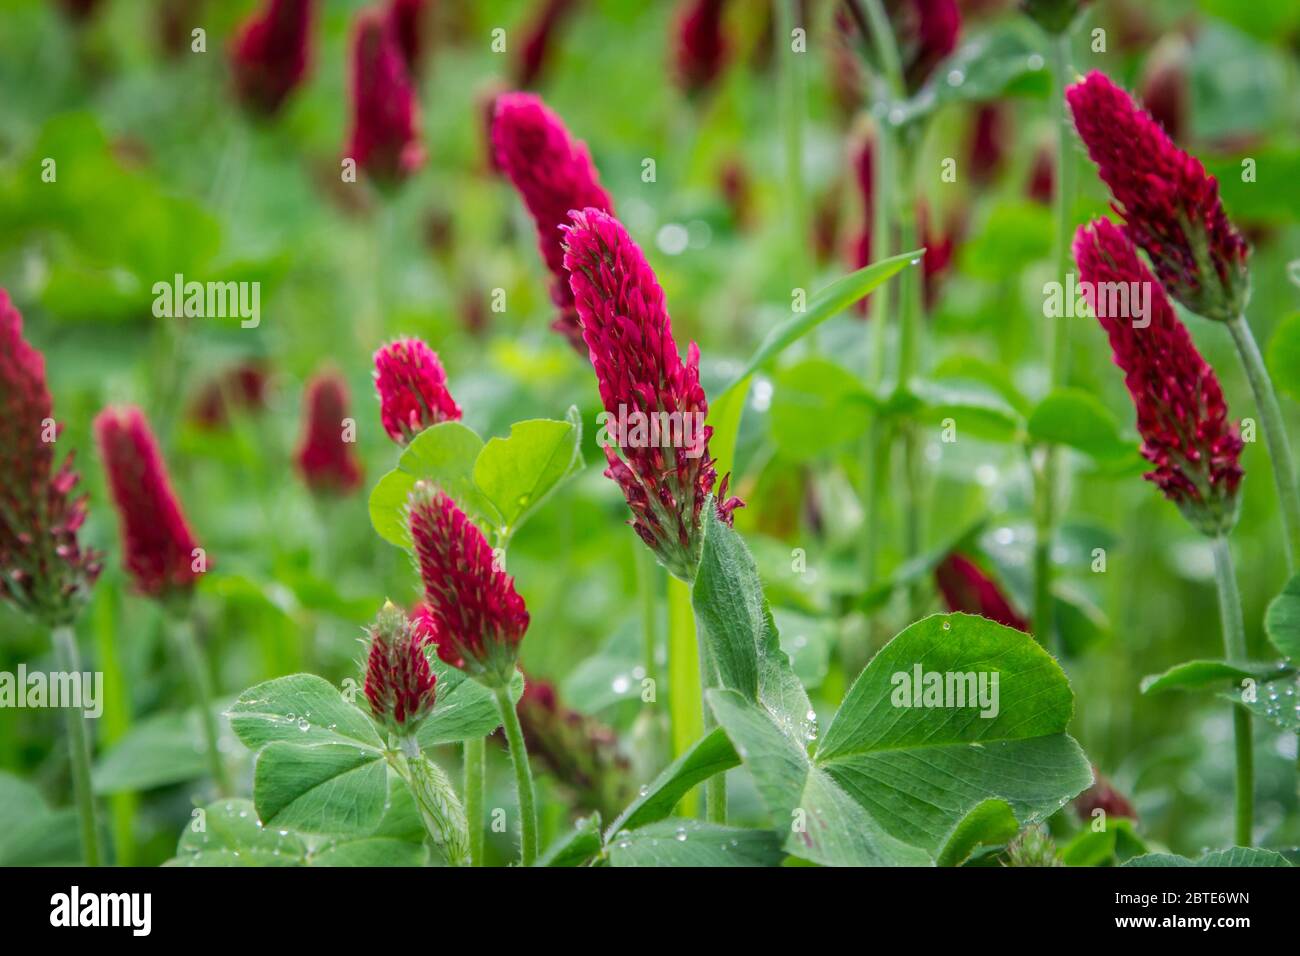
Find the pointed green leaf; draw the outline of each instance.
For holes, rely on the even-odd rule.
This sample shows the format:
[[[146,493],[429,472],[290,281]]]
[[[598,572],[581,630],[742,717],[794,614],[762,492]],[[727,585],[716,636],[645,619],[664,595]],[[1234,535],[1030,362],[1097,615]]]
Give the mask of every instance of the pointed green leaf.
[[[340,834],[365,832],[374,828],[382,818],[388,791],[387,764],[375,751],[354,745],[328,743],[303,746],[276,741],[269,744],[259,753],[254,772],[254,801],[262,824],[316,833]]]

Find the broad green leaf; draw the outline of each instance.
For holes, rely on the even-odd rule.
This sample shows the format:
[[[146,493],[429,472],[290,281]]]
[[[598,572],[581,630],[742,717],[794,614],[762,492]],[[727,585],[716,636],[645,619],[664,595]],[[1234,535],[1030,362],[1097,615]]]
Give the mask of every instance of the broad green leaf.
[[[1144,695],[1172,690],[1195,690],[1209,687],[1220,689],[1225,682],[1238,682],[1247,678],[1261,682],[1276,679],[1286,675],[1291,669],[1274,663],[1250,662],[1233,663],[1216,659],[1205,659],[1180,663],[1157,675],[1148,675],[1141,680],[1140,689]]]
[[[571,408],[569,421],[539,419],[512,424],[508,438],[491,438],[479,453],[473,468],[473,481],[499,517],[498,529],[501,541],[507,541],[528,516],[570,475],[581,468],[581,425],[576,408]]]
[[[382,476],[371,492],[368,502],[369,513],[372,525],[381,538],[396,546],[409,549],[412,545],[406,514],[410,494],[417,480],[413,475],[398,468],[388,472]]]
[[[1273,381],[1278,389],[1285,392],[1295,399],[1300,399],[1300,313],[1294,313],[1281,320],[1267,346],[1267,362]]]
[[[1060,857],[1065,866],[1078,867],[1093,867],[1123,863],[1126,859],[1146,852],[1146,845],[1136,833],[1131,820],[1120,818],[1108,820],[1105,830],[1095,831],[1088,826],[1061,848]]]
[[[687,819],[666,819],[638,829],[624,832],[615,838],[608,851],[610,864],[617,867],[637,866],[642,867],[758,867],[779,865],[784,855],[775,835],[770,832],[724,826]]]
[[[806,461],[825,457],[864,433],[870,425],[873,400],[855,376],[833,362],[815,356],[781,369],[774,375],[774,390],[768,421],[773,440],[785,455],[797,461]]]
[[[987,218],[969,241],[961,244],[958,251],[958,267],[964,275],[992,282],[1003,282],[1020,278],[1027,264],[1047,259],[1052,251],[1054,221],[1050,208],[1027,200],[1011,202],[999,202],[992,206]]]
[[[499,516],[474,483],[473,477],[476,460],[485,445],[474,431],[459,422],[449,421],[432,426],[421,432],[402,453],[397,469],[384,475],[371,493],[369,507],[372,524],[379,536],[403,549],[411,546],[406,510],[410,492],[419,479],[429,480],[455,499],[467,511],[495,526],[500,524]]]
[[[275,741],[266,746],[258,755],[254,775],[254,799],[259,817],[266,826],[279,826],[311,833],[341,834],[366,832],[374,828],[382,818],[388,791],[387,765],[380,754],[368,748],[336,743],[325,743],[306,746]]]
[[[187,866],[297,866],[304,862],[307,847],[300,836],[284,828],[260,825],[258,816],[251,801],[240,799],[223,799],[205,806],[188,821],[179,839],[176,854],[168,865]]]
[[[416,867],[425,865],[428,858],[428,848],[420,843],[385,837],[366,836],[350,839],[332,840],[313,850],[306,858],[306,865],[316,867]]]
[[[312,674],[295,674],[264,682],[246,690],[227,711],[233,731],[248,748],[255,751],[272,742],[281,741],[299,745],[335,743],[363,747],[377,757],[383,743],[371,718],[346,698],[344,694],[357,695],[359,687],[341,692],[326,680]]]
[[[683,796],[698,784],[709,778],[739,765],[740,760],[725,732],[719,728],[710,732],[664,770],[610,825],[608,833],[610,837],[625,829],[634,829],[667,817]]]
[[[0,773],[0,866],[30,866],[56,864],[68,865],[80,862],[81,852],[76,813],[73,809],[52,810],[47,805],[38,790],[29,783],[8,773]]]
[[[1020,826],[1010,805],[999,799],[990,799],[977,804],[953,829],[944,842],[936,860],[939,866],[959,866],[968,860],[979,847],[1003,844],[1014,838],[1020,830]]]
[[[931,372],[931,378],[977,383],[993,390],[1011,407],[1026,419],[1032,411],[1033,405],[1014,383],[1010,374],[1004,366],[965,354],[953,354],[940,361]]]
[[[579,819],[572,828],[558,838],[537,860],[534,865],[542,867],[575,867],[584,865],[599,855],[603,848],[600,813],[595,812],[590,816]]]
[[[1300,733],[1300,678],[1269,681],[1253,688],[1253,699],[1246,699],[1244,688],[1230,690],[1217,694],[1219,698],[1244,707],[1254,715],[1287,733]]]
[[[1031,439],[1042,443],[1068,446],[1099,460],[1115,459],[1132,452],[1132,445],[1121,438],[1116,420],[1105,407],[1091,394],[1080,389],[1064,388],[1050,393],[1034,409],[1028,421],[1028,429]]]
[[[1019,440],[1024,428],[1024,423],[1018,413],[995,393],[982,387],[959,387],[944,383],[920,382],[913,385],[913,396],[920,401],[918,406],[911,413],[922,421],[935,426],[944,426],[949,419],[955,427],[958,439],[965,436],[991,441],[1008,443]]]
[[[714,456],[717,473],[722,476],[731,473],[735,466],[735,452],[743,413],[753,375],[747,375],[734,382],[710,402],[706,424],[713,428],[709,446],[710,454]]]
[[[207,774],[209,766],[205,742],[197,710],[184,713],[165,713],[155,715],[137,724],[98,759],[92,773],[93,788],[98,795],[128,791],[141,791],[201,778]],[[218,715],[218,727],[224,729],[224,720]]]
[[[1287,582],[1282,591],[1268,606],[1265,619],[1265,629],[1272,643],[1289,659],[1300,663],[1300,575],[1295,575]]]
[[[1181,855],[1159,853],[1149,854],[1131,859],[1122,865],[1128,867],[1288,867],[1292,865],[1283,856],[1270,849],[1238,847],[1208,852],[1194,861]]]
[[[879,652],[855,682],[833,720],[816,755],[816,764],[872,814],[886,831],[905,842],[937,853],[956,824],[984,801],[996,798],[1009,803],[1022,825],[1044,819],[1092,783],[1091,767],[1076,742],[1064,732],[1073,712],[1073,694],[1059,665],[1028,635],[975,615],[936,614],[906,628]],[[938,685],[941,695],[933,699],[908,694],[919,675],[922,689]],[[978,694],[980,677],[984,677],[984,702],[966,697],[972,688]]]
[[[492,692],[457,669],[432,656],[429,661],[437,678],[436,691],[436,704],[433,711],[415,734],[421,749],[443,744],[481,737],[491,733],[501,724],[500,714]],[[522,694],[524,687],[524,676],[517,670],[511,682],[510,692],[512,699],[517,702]]]

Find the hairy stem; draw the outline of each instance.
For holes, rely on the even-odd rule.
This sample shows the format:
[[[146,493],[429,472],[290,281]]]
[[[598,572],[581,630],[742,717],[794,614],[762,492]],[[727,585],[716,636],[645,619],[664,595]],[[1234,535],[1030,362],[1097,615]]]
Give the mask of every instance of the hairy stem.
[[[69,707],[64,710],[73,785],[79,823],[83,858],[88,866],[96,867],[101,865],[103,854],[92,788],[90,771],[91,757],[89,739],[85,723],[85,716],[77,708]],[[71,626],[61,625],[53,629],[52,638],[58,669],[69,675],[81,672],[80,656]]]
[[[531,866],[538,855],[538,823],[533,778],[518,716],[507,687],[498,686],[494,690],[515,774],[518,805],[521,817],[521,865]]]
[[[1244,663],[1247,659],[1246,642],[1241,605],[1228,538],[1221,534],[1213,539],[1214,566],[1220,609],[1225,658],[1229,662]],[[1235,841],[1237,845],[1251,846],[1253,822],[1253,755],[1250,713],[1239,704],[1234,706],[1233,718],[1235,753]]]
[[[699,682],[701,672],[690,586],[672,575],[667,575],[668,634],[669,650],[668,656],[672,753],[675,758],[686,752],[703,734],[704,718],[702,687]],[[695,791],[691,791],[680,801],[678,813],[688,818],[697,816]]]
[[[485,755],[485,738],[477,737],[464,741],[465,813],[467,820],[469,843],[468,848],[470,865],[480,867],[484,865],[485,834],[484,827]]]
[[[470,843],[466,815],[446,773],[423,753],[413,735],[401,740],[401,756],[391,762],[407,784],[419,810],[427,831],[443,853],[450,866],[466,866],[470,860]]]

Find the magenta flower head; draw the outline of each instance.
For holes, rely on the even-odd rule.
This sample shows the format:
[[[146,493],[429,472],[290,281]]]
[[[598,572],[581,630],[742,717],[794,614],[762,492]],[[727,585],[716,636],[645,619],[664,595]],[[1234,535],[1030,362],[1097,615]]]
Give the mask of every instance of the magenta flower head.
[[[410,618],[391,602],[385,602],[369,632],[370,639],[363,689],[373,714],[391,731],[400,736],[412,735],[434,708],[436,678],[426,654],[434,646],[428,618]]]
[[[447,390],[446,374],[436,353],[419,338],[403,338],[388,344],[375,353],[375,380],[381,403],[381,420],[386,431],[395,442],[406,445],[423,429],[442,422],[460,420],[462,412]]]
[[[1161,287],[1138,257],[1136,248],[1124,231],[1104,218],[1080,228],[1074,240],[1074,253],[1085,298],[1108,335],[1116,365],[1122,369],[1137,411],[1137,427],[1143,439],[1142,454],[1156,466],[1147,475],[1201,532],[1213,535],[1231,529],[1236,517],[1238,488],[1243,474],[1239,461],[1243,442],[1227,416],[1227,409],[1216,375],[1200,355]],[[1116,307],[1124,300],[1119,291],[1127,290],[1127,302],[1149,295],[1149,309],[1135,322]]]
[[[675,45],[673,53],[674,71],[679,84],[688,93],[699,93],[711,86],[723,70],[728,54],[728,45],[723,29],[724,0],[685,0],[679,10],[674,28]]]
[[[388,21],[396,44],[411,77],[416,77],[420,75],[427,52],[426,19],[427,0],[390,0],[387,12]]]
[[[585,143],[572,138],[558,116],[535,95],[523,93],[504,93],[496,98],[492,128],[493,149],[497,165],[517,189],[536,225],[540,252],[551,275],[551,298],[559,313],[551,328],[562,333],[579,352],[584,350],[581,332],[565,268],[560,227],[567,223],[569,210],[591,207],[612,213],[612,201],[601,185]]]
[[[318,494],[345,494],[356,490],[363,481],[363,472],[354,452],[355,421],[348,416],[349,397],[346,384],[336,373],[320,373],[307,383],[304,401],[305,419],[303,433],[295,458],[297,469],[310,489]]]
[[[1100,72],[1095,71],[1066,91],[1077,129],[1111,194],[1115,211],[1123,217],[1131,239],[1146,252],[1166,290],[1191,311],[1213,320],[1228,321],[1240,315],[1249,296],[1248,245],[1226,218],[1216,181],[1195,158],[1177,148],[1157,121]]]
[[[935,581],[949,611],[975,614],[1004,625],[1027,633],[1030,629],[1027,620],[1019,614],[994,580],[972,561],[964,556],[955,552],[946,557],[935,569]]]
[[[80,548],[77,534],[86,517],[85,496],[72,497],[78,479],[69,454],[56,472],[54,446],[59,429],[52,416],[52,400],[46,381],[43,356],[24,339],[21,316],[4,289],[0,289],[0,597],[49,626],[69,623],[85,600],[101,569],[100,554]]]
[[[263,10],[254,14],[238,29],[231,49],[230,58],[238,98],[248,110],[264,116],[274,115],[303,80],[309,67],[314,0],[268,0]]]
[[[423,614],[436,637],[438,656],[490,687],[506,686],[513,677],[519,646],[529,625],[529,615],[512,579],[504,572],[482,532],[450,498],[423,480],[412,490],[408,505],[410,529],[418,568],[424,587]]]
[[[419,139],[419,107],[404,57],[391,21],[379,10],[367,10],[358,15],[353,35],[351,83],[353,122],[346,155],[375,180],[383,184],[393,184],[414,173],[424,163],[425,151]]]
[[[108,487],[119,514],[124,555],[123,562],[138,592],[152,598],[186,597],[209,562],[204,552],[198,546],[173,489],[156,440],[142,412],[134,407],[104,409],[93,422],[98,449],[106,472]]]
[[[698,377],[699,350],[692,341],[684,364],[679,357],[661,287],[643,254],[617,219],[602,210],[590,208],[571,214],[571,225],[565,226],[565,265],[609,424],[604,428],[612,440],[601,442],[609,465],[604,473],[619,484],[632,511],[634,529],[671,573],[686,582],[694,579],[702,544],[701,510],[714,488],[716,473],[707,445],[713,429],[706,424],[708,405]],[[743,505],[739,498],[726,498],[727,478],[719,486],[716,506],[719,518],[730,526],[734,509]]]
[[[532,88],[541,77],[551,57],[555,36],[565,19],[576,5],[576,0],[540,0],[536,14],[527,27],[519,48],[520,52],[515,67],[515,85],[521,88]]]

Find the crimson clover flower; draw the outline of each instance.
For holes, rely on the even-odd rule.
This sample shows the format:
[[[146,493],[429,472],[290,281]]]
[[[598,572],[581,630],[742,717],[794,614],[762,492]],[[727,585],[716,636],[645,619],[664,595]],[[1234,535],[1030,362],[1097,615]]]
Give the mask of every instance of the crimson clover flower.
[[[388,21],[395,42],[411,77],[417,77],[422,69],[427,50],[426,23],[425,24],[427,0],[390,0],[387,12]]]
[[[725,4],[724,0],[686,0],[679,9],[674,28],[675,43],[673,53],[674,71],[679,84],[688,93],[698,93],[711,86],[724,68],[728,53],[728,43],[722,28],[722,21]]]
[[[515,187],[536,224],[540,253],[552,277],[550,289],[552,301],[560,312],[551,327],[565,336],[577,351],[583,351],[582,337],[566,272],[560,227],[567,223],[569,210],[590,207],[612,212],[612,201],[602,186],[585,144],[571,136],[558,116],[535,95],[522,93],[503,93],[495,99],[491,135],[495,162]]]
[[[1125,220],[1125,228],[1132,240],[1146,252],[1164,289],[1191,311],[1213,320],[1228,321],[1240,316],[1249,297],[1248,244],[1227,219],[1216,182],[1197,159],[1177,147],[1159,123],[1102,73],[1095,71],[1065,92],[1077,129],[1113,198],[1112,208]]]
[[[1211,535],[1230,529],[1236,518],[1236,495],[1243,473],[1238,460],[1244,445],[1228,418],[1226,405],[1214,370],[1202,358],[1161,287],[1140,259],[1130,236],[1109,220],[1099,219],[1077,231],[1073,248],[1085,297],[1109,338],[1115,363],[1124,371],[1126,384],[1137,410],[1137,427],[1143,439],[1142,454],[1156,467],[1144,476],[1158,485],[1200,531]],[[1130,290],[1149,289],[1149,310],[1141,324],[1111,313],[1112,297],[1101,294],[1105,283],[1125,283]]]
[[[708,408],[698,371],[699,349],[692,341],[684,364],[679,356],[660,285],[643,254],[617,219],[602,210],[590,208],[571,214],[571,224],[564,227],[565,263],[582,329],[605,409],[613,419],[631,425],[603,447],[608,464],[605,474],[619,484],[632,511],[634,529],[671,573],[685,581],[693,580],[702,544],[701,509],[715,486],[716,472],[707,447],[713,427],[705,425]],[[716,508],[720,519],[730,526],[733,512],[743,502],[726,496],[728,477],[719,486]],[[669,428],[659,427],[659,441],[637,439],[637,422],[665,422]]]
[[[1137,813],[1131,802],[1110,783],[1094,765],[1094,783],[1075,799],[1075,809],[1079,819],[1086,823],[1091,823],[1093,813],[1098,809],[1102,809],[1107,817],[1121,817],[1137,820]]]
[[[251,111],[266,116],[274,115],[306,76],[311,56],[311,31],[315,0],[269,0],[264,9],[251,15],[238,30],[231,48],[230,57],[236,93],[242,104]]]
[[[254,412],[263,410],[267,407],[270,388],[270,373],[265,363],[256,359],[248,359],[228,368],[204,383],[193,400],[188,413],[190,420],[204,429],[220,428],[228,424],[235,410]]]
[[[344,494],[355,490],[362,483],[363,475],[351,441],[345,439],[345,432],[354,425],[348,417],[349,396],[346,384],[336,373],[323,372],[308,382],[304,399],[305,420],[302,437],[295,458],[298,471],[312,492],[327,494]]]
[[[935,581],[949,611],[976,614],[1003,625],[1028,633],[1030,629],[1028,621],[1018,613],[996,582],[975,563],[961,554],[955,552],[948,555],[935,569]]]
[[[52,416],[52,399],[46,383],[44,357],[23,338],[22,318],[4,289],[0,289],[0,596],[49,626],[69,623],[85,600],[101,569],[101,554],[79,546],[78,535],[87,513],[85,496],[72,497],[78,479],[70,453],[55,471],[54,443],[59,429]]]
[[[395,340],[374,353],[376,387],[381,401],[381,420],[386,431],[395,442],[406,445],[423,429],[442,422],[461,419],[462,412],[447,390],[446,374],[437,354],[422,340],[413,337]]]
[[[123,546],[123,562],[138,592],[156,599],[189,594],[208,560],[200,551],[172,485],[153,432],[140,408],[105,408],[95,419],[94,429],[109,488],[119,516]]]
[[[996,179],[1006,165],[1009,144],[1013,138],[1009,111],[1005,104],[997,102],[982,104],[977,110],[970,132],[967,160],[971,178],[977,184],[986,185]]]
[[[512,579],[499,565],[483,533],[449,497],[423,480],[412,491],[408,504],[408,518],[417,564],[424,588],[424,603],[422,613],[436,637],[438,655],[444,662],[461,669],[490,687],[506,686],[512,678],[519,647],[529,624],[529,615]]]
[[[346,155],[375,180],[383,184],[395,183],[414,173],[424,163],[425,151],[419,139],[419,106],[399,41],[391,20],[380,11],[367,10],[358,15],[353,34],[351,88],[353,119]]]
[[[369,631],[370,643],[366,662],[363,689],[373,714],[397,735],[412,735],[434,708],[436,677],[427,658],[427,652],[435,642],[428,618],[410,618],[391,602],[386,602]]]
[[[519,46],[519,55],[515,65],[515,85],[521,88],[532,88],[541,77],[550,61],[554,38],[559,29],[576,5],[576,0],[541,0],[536,13],[526,28],[523,40]]]

